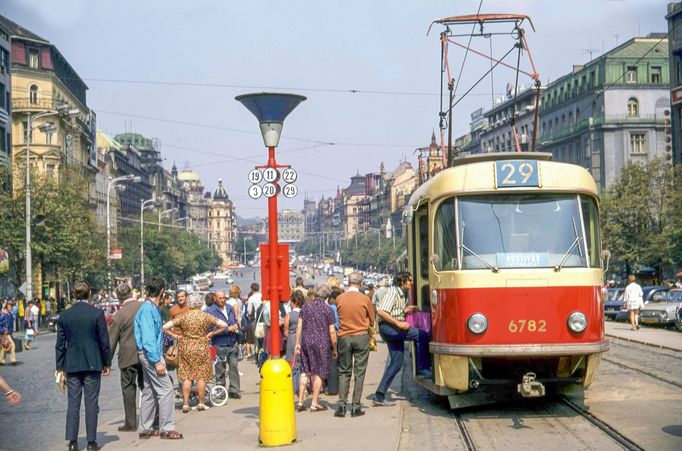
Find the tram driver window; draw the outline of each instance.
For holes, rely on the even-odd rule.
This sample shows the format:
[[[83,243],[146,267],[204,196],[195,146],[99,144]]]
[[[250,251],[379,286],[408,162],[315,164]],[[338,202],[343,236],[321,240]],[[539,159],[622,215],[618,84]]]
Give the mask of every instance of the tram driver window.
[[[434,232],[434,251],[440,258],[436,269],[440,271],[457,270],[457,254],[455,228],[455,211],[453,199],[449,199],[440,204],[436,214]]]

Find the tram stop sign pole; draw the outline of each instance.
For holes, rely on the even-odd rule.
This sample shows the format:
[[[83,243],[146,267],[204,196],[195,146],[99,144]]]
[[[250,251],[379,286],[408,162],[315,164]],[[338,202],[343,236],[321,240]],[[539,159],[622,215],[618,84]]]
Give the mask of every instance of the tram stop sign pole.
[[[267,245],[261,247],[262,251],[267,250],[267,262],[262,258],[262,280],[264,300],[270,300],[271,323],[270,328],[270,359],[261,367],[260,402],[260,422],[259,441],[261,446],[278,446],[291,444],[296,441],[296,429],[293,398],[292,372],[288,362],[280,357],[279,303],[289,291],[288,268],[288,248],[278,244],[277,196],[279,191],[277,184],[280,175],[276,169],[289,166],[278,166],[275,157],[275,149],[278,145],[284,120],[306,97],[300,95],[264,92],[237,96],[235,99],[244,105],[258,120],[265,146],[268,148],[268,161],[264,167],[266,172],[277,171],[272,183],[275,188],[268,197],[268,215],[269,241]],[[267,269],[267,278],[263,276]]]

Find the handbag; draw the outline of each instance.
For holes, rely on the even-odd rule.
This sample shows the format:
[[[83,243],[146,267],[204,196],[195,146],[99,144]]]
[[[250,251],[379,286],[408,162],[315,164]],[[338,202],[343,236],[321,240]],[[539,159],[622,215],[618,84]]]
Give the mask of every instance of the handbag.
[[[26,331],[26,335],[29,336],[33,336],[35,335],[35,331],[31,328],[27,328]]]
[[[261,320],[265,306],[263,306],[256,322],[256,324],[254,334],[255,338],[264,338],[265,336],[265,323],[260,321]]]
[[[167,365],[178,366],[179,362],[179,344],[174,344],[169,346],[164,354],[164,358]]]
[[[431,335],[431,318],[429,312],[415,311],[406,315],[406,322],[412,327],[425,331],[429,335]]]
[[[8,352],[9,352],[13,344],[13,342],[12,338],[8,335],[3,335],[2,342],[2,347],[3,351]]]
[[[376,339],[374,335],[374,328],[371,326],[368,327],[369,345],[369,350],[373,352],[374,352],[378,351],[378,347]]]

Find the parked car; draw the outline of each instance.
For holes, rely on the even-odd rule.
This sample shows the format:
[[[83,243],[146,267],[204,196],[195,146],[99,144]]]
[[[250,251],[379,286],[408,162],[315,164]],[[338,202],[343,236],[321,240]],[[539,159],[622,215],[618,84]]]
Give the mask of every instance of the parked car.
[[[57,324],[59,317],[59,313],[53,313],[55,314],[51,314],[48,318],[48,329],[54,331],[52,332],[57,332]]]
[[[604,300],[604,316],[606,320],[615,320],[617,315],[621,310],[623,306],[623,298],[624,288],[608,288],[608,296],[606,300]]]
[[[654,302],[644,306],[640,311],[639,321],[643,324],[670,326],[675,326],[682,332],[682,325],[677,320],[679,313],[680,306],[682,305],[682,289],[670,289],[666,294],[665,299],[659,302]]]
[[[649,286],[645,287],[642,287],[643,295],[643,301],[645,306],[652,303],[665,302],[666,298],[666,294],[670,289],[670,287],[662,286]],[[621,309],[617,314],[615,320],[618,321],[629,321],[629,315],[627,309]]]

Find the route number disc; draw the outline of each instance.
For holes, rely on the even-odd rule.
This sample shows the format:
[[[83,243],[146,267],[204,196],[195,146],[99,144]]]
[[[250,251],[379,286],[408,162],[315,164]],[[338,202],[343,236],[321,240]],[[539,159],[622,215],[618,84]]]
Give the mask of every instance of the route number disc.
[[[275,196],[277,193],[277,186],[272,183],[266,183],[263,187],[262,192],[265,196],[269,198]]]
[[[297,195],[298,191],[297,187],[292,184],[288,184],[284,186],[283,191],[283,195],[288,198],[293,198]]]
[[[253,170],[248,173],[248,178],[251,184],[256,184],[261,182],[263,178],[263,174],[260,170],[256,169]]]
[[[248,194],[252,199],[256,199],[260,198],[263,194],[263,190],[260,185],[252,185],[248,190]]]
[[[297,179],[297,175],[296,171],[292,168],[288,168],[282,172],[282,179],[283,179],[285,183],[289,184],[294,183]]]
[[[263,177],[266,182],[270,183],[274,182],[277,178],[279,174],[277,170],[275,168],[269,167],[263,171]]]

